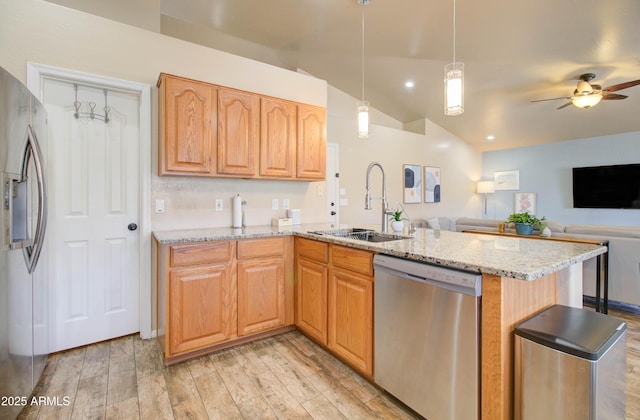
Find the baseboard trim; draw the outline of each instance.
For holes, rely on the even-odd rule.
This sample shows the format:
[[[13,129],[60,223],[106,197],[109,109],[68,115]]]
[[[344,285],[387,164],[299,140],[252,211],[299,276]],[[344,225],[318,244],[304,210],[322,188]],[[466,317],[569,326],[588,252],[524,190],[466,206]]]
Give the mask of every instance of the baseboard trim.
[[[611,309],[618,310],[635,314],[640,315],[640,306],[627,303],[609,300],[608,303],[608,308]],[[583,305],[590,307],[595,308],[595,297],[584,295],[583,298]]]

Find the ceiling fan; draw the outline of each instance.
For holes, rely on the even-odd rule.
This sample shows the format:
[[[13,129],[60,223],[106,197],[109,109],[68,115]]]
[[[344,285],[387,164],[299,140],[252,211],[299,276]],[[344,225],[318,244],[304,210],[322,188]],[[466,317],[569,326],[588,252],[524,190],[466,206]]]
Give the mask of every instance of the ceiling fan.
[[[570,101],[556,109],[562,109],[572,104],[577,107],[587,109],[593,107],[602,100],[620,100],[628,97],[625,95],[610,93],[632,87],[640,84],[640,80],[636,80],[618,84],[603,88],[599,85],[589,83],[597,76],[593,73],[586,73],[581,75],[572,96],[535,100],[531,102],[537,102],[564,99]]]

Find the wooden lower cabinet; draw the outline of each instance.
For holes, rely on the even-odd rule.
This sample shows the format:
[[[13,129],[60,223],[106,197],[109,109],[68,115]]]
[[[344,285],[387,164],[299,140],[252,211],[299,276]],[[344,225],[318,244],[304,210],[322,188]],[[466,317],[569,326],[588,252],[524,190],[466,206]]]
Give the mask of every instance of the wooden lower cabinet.
[[[252,334],[285,325],[286,320],[285,265],[285,238],[276,238],[274,239],[257,239],[240,241],[238,245],[238,335],[242,336]]]
[[[292,329],[294,322],[294,296],[293,237],[272,238],[206,242],[174,245],[157,245],[157,319],[158,340],[162,349],[165,364],[172,364],[217,349],[239,344]]]
[[[337,356],[365,375],[373,378],[373,252],[360,250],[296,237],[296,326],[305,334],[320,344],[325,346]]]
[[[230,339],[231,335],[231,271],[228,263],[213,266],[186,268],[178,268],[171,271],[169,291],[171,298],[170,306],[169,327],[171,332],[170,339],[170,353],[174,354],[212,345]]]
[[[329,270],[328,328],[328,347],[354,367],[371,377],[373,373],[373,278],[338,268]]]
[[[297,294],[296,323],[297,327],[309,336],[321,343],[326,345],[328,337],[327,330],[327,302],[328,292],[327,277],[328,269],[326,263],[314,261],[306,258],[299,258],[297,262],[296,272],[297,284]]]

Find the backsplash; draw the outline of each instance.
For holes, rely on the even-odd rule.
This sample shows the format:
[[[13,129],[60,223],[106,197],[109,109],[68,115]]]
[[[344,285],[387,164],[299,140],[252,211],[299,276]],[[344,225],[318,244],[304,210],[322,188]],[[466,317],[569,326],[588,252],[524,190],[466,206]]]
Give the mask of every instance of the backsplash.
[[[317,184],[325,184],[325,181],[313,182],[232,179],[222,178],[162,177],[154,176],[152,182],[151,206],[152,210],[151,224],[153,230],[162,230],[232,226],[232,198],[238,193],[246,203],[246,224],[249,226],[270,224],[272,218],[286,216],[286,212],[283,208],[283,199],[289,199],[289,207],[301,209],[301,222],[306,223],[325,222],[326,195],[317,196]],[[157,199],[164,200],[164,212],[160,213],[155,212],[155,203]],[[215,211],[215,199],[221,199],[223,203],[223,211]],[[272,210],[272,199],[278,199],[278,210]]]

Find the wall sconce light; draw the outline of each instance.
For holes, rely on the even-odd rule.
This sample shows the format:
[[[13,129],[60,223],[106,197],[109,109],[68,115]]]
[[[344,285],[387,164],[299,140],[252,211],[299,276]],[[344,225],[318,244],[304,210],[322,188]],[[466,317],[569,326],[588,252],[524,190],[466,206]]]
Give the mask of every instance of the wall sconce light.
[[[487,217],[487,194],[495,192],[495,186],[493,181],[478,181],[476,185],[477,193],[482,194],[483,198],[483,216]]]

